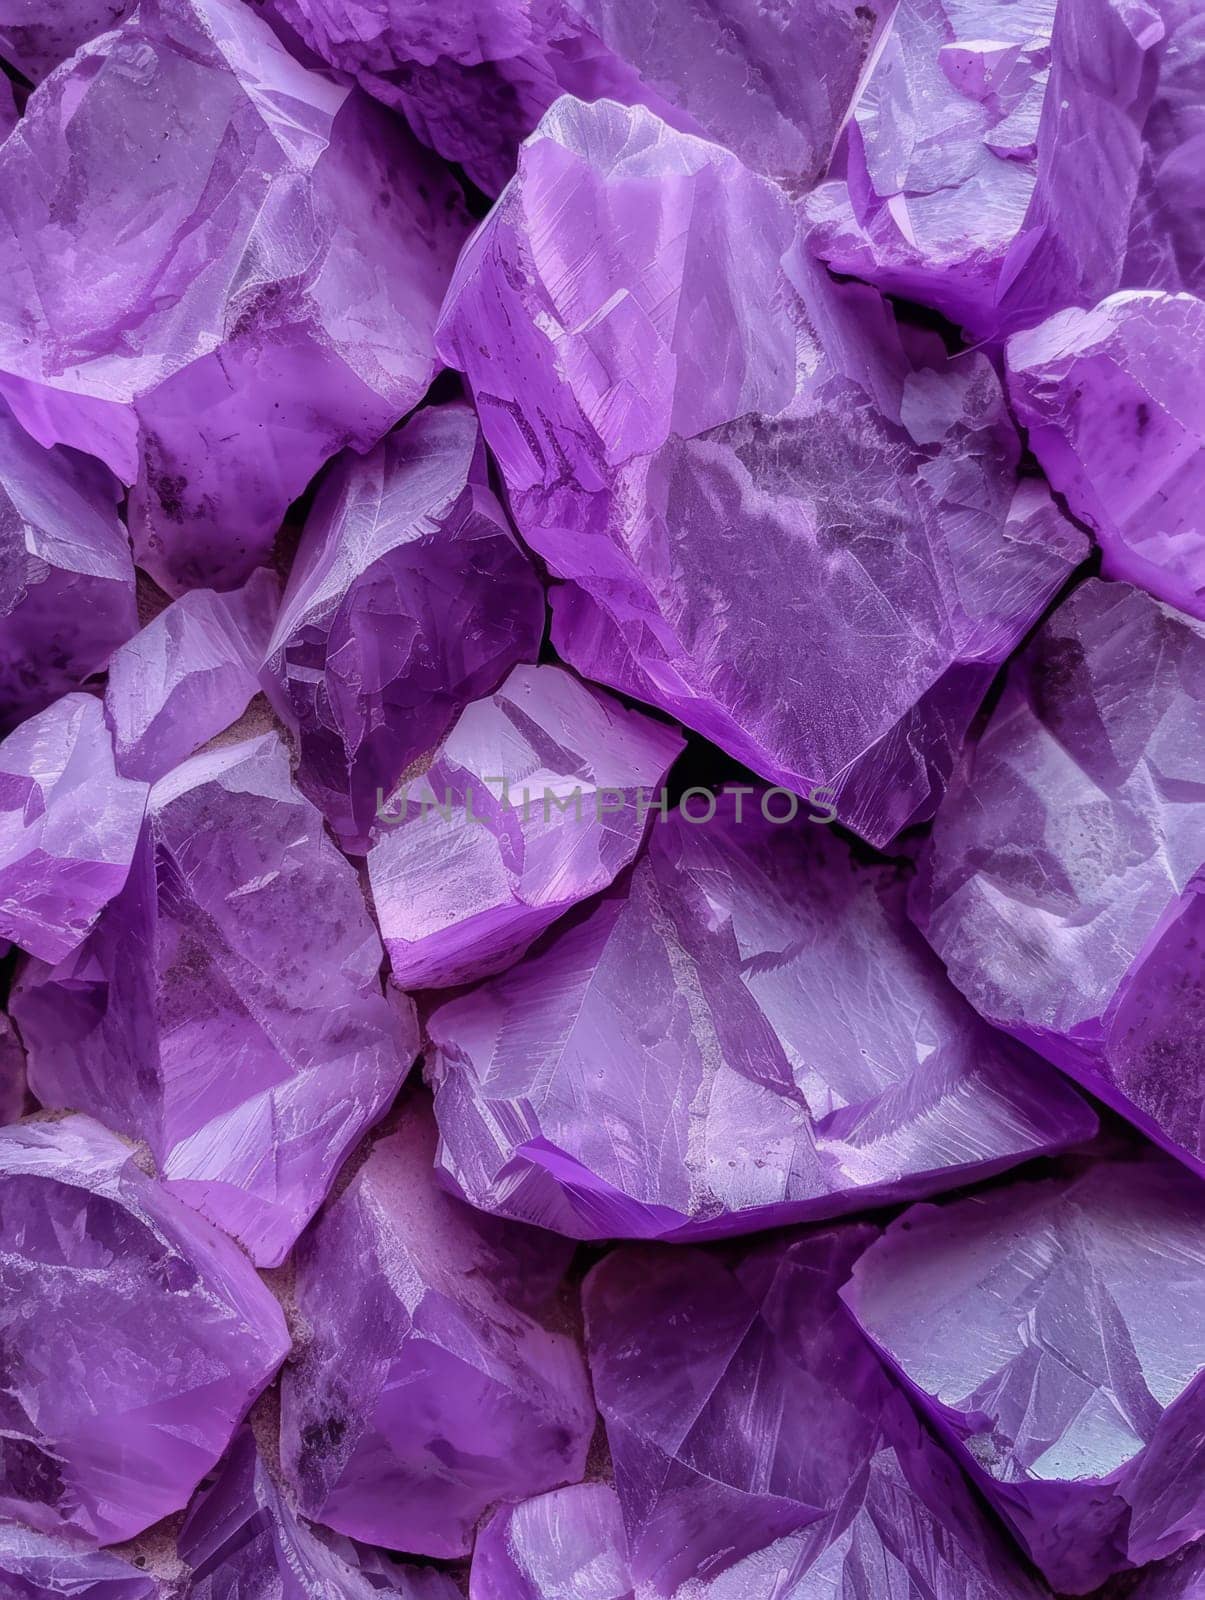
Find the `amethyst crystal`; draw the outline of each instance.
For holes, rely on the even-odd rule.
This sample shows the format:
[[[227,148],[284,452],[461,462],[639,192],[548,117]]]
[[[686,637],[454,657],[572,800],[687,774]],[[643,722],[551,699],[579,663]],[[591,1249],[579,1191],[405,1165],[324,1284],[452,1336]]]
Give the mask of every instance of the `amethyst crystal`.
[[[570,1486],[498,1511],[479,1531],[474,1547],[469,1600],[633,1600],[626,1539],[618,1497],[610,1484],[596,1482]]]
[[[0,1594],[7,1600],[162,1600],[158,1580],[110,1552],[83,1549],[60,1537],[39,1533],[15,1524],[0,1524]]]
[[[1160,1558],[1205,1533],[1205,1484],[1200,1471],[1200,1443],[1205,1425],[1205,1363],[1199,1334],[1205,1320],[1205,1188],[1166,1157],[1149,1151],[1135,1157],[1098,1161],[1066,1175],[1018,1182],[945,1204],[912,1207],[858,1263],[844,1296],[860,1325],[905,1378],[941,1430],[959,1449],[965,1466],[1057,1591],[1085,1594],[1114,1571]]]
[[[96,453],[132,486],[130,520],[139,562],[169,590],[240,583],[269,549],[285,508],[325,460],[347,444],[366,449],[420,398],[435,369],[432,335],[435,311],[465,228],[457,191],[380,108],[291,61],[265,22],[237,0],[145,0],[121,28],[91,43],[33,93],[15,136],[0,147],[0,181],[8,201],[0,232],[0,384],[24,425],[44,443],[65,442]]]
[[[1011,671],[1004,693],[981,740],[968,754],[938,817],[912,903],[913,912],[959,988],[987,1019],[1025,1041],[1203,1173],[1205,1144],[1200,1043],[1205,1024],[1200,958],[1205,926],[1202,866],[1205,861],[1205,628],[1125,585],[1089,580],[1058,609]]]
[[[115,481],[102,467],[65,449],[47,450],[30,438],[0,403],[0,736],[106,665],[112,651],[136,631],[134,568],[126,533],[116,513]]]
[[[441,320],[440,346],[467,373],[521,533],[566,584],[553,594],[553,642],[564,659],[587,675],[663,708],[772,781],[832,803],[841,819],[876,844],[931,814],[964,731],[1000,663],[1085,551],[1038,483],[1016,483],[1019,444],[987,358],[967,354],[948,362],[938,340],[900,334],[882,300],[864,286],[837,286],[793,245],[794,217],[785,196],[719,148],[673,132],[645,111],[561,100],[523,150],[518,174],[463,256]]]
[[[850,1322],[836,1295],[859,1251],[876,1236],[872,1228],[855,1225],[812,1234],[796,1244],[771,1243],[735,1259],[688,1249],[665,1252],[649,1246],[620,1248],[590,1272],[584,1298],[592,1377],[607,1432],[630,1556],[631,1588],[643,1596],[698,1595],[720,1600],[788,1594],[801,1600],[886,1600],[886,1596],[925,1596],[927,1600],[1041,1600],[1037,1589],[973,1499],[950,1459],[927,1433]],[[529,1600],[523,1589],[508,1586],[473,1600]]]
[[[654,825],[648,851],[626,884],[567,921],[512,970],[433,1010],[428,1025],[444,1175],[476,1205],[579,1237],[707,1237],[830,1215],[947,1188],[1092,1134],[1095,1118],[1044,1065],[992,1033],[959,997],[903,914],[903,887],[892,868],[855,866],[845,843],[817,825],[767,823],[757,795],[723,796],[714,822],[692,824],[688,813]]]
[[[396,982],[404,988],[444,987],[475,980],[513,963],[543,930],[570,907],[606,888],[637,853],[667,769],[683,746],[680,736],[551,666],[519,666],[494,695],[466,708],[431,766],[394,801],[367,863],[379,923]]]
[[[258,690],[258,674],[279,601],[279,584],[274,574],[259,569],[243,589],[220,595],[209,590],[193,590],[180,597],[115,653],[110,663],[105,699],[106,716],[113,731],[117,767],[124,775],[155,781],[240,717]]]
[[[136,0],[51,0],[0,0],[0,56],[33,82],[39,82],[85,43],[114,28],[135,8]]]
[[[276,1302],[234,1245],[138,1169],[127,1146],[86,1117],[0,1129],[0,1296],[6,1395],[3,1437],[0,1441],[0,1515],[94,1545],[126,1540],[181,1506],[222,1453],[243,1413],[274,1373],[290,1346],[283,1317]]]
[[[1205,302],[1185,294],[1126,292],[1109,297],[1091,311],[1068,310],[1007,342],[1008,388],[1019,420],[1028,428],[1030,444],[1054,487],[1066,497],[1069,510],[1092,527],[1103,549],[1105,575],[1130,581],[1197,617],[1205,618],[1205,526],[1199,513],[1205,494],[1205,392],[1201,380],[1201,357],[1205,344]]]
[[[379,975],[383,953],[356,875],[324,833],[320,816],[292,785],[284,746],[273,733],[201,753],[155,784],[130,881],[76,956],[53,967],[36,962],[25,972],[11,1005],[28,1049],[31,1088],[43,1105],[83,1108],[149,1144],[169,1188],[241,1241],[260,1265],[279,1264],[327,1192],[344,1157],[390,1103],[418,1048],[412,1004],[397,992],[383,997]]]
[[[1148,0],[1040,0],[1023,6],[1000,0],[966,6],[946,0],[900,0],[880,54],[859,96],[836,181],[821,186],[805,204],[814,227],[809,244],[837,270],[869,280],[886,291],[929,304],[982,340],[1024,327],[1069,304],[1090,303],[1119,285],[1126,255],[1129,221],[1142,161],[1141,129],[1151,97],[1154,70],[1146,54],[1163,37],[1163,23]]]
[[[406,769],[419,757],[431,753],[464,705],[494,689],[514,663],[535,657],[545,621],[541,586],[488,484],[485,453],[475,418],[467,407],[454,405],[423,410],[364,459],[346,455],[329,476],[309,517],[269,648],[264,681],[280,713],[296,730],[300,748],[299,781],[351,849],[365,849],[377,813]]]
[[[86,694],[70,694],[19,726],[0,746],[0,935],[49,962],[68,956],[86,937],[100,913],[125,883],[137,842],[147,796],[147,785],[116,774],[112,744],[99,701]]]
[[[0,1126],[17,1121],[24,1113],[26,1106],[26,1074],[23,1048],[8,1017],[0,1013]]]
[[[305,1514],[353,1538],[426,1555],[455,1556],[469,1552],[474,1524],[491,1505],[581,1479],[595,1419],[584,1366],[571,1337],[545,1326],[531,1314],[533,1297],[552,1288],[569,1259],[563,1242],[477,1215],[436,1188],[431,1169],[432,1136],[425,1118],[412,1106],[400,1131],[379,1142],[348,1188],[330,1205],[296,1251],[296,1301],[309,1337],[283,1381],[281,1437],[283,1463]]]

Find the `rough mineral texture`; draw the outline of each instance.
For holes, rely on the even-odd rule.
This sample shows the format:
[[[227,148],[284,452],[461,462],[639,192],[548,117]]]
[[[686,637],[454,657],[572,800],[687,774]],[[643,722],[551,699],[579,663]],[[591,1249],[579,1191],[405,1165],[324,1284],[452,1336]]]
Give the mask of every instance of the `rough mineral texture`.
[[[241,1429],[218,1475],[194,1500],[178,1537],[178,1554],[189,1571],[183,1600],[378,1600],[383,1594],[402,1600],[459,1600],[460,1592],[450,1577],[432,1570],[390,1565],[368,1552],[365,1563],[349,1540],[324,1539],[295,1513],[260,1457],[250,1428]]]
[[[350,849],[365,849],[378,810],[412,762],[431,753],[464,705],[494,689],[514,663],[535,658],[545,622],[542,588],[488,484],[486,457],[475,417],[463,404],[423,410],[367,457],[346,456],[327,478],[307,523],[269,648],[264,683],[279,711],[297,732],[300,749],[299,780]]]
[[[32,95],[16,135],[0,147],[0,183],[8,203],[0,231],[0,387],[35,438],[74,445],[100,456],[132,489],[129,519],[139,562],[166,588],[229,587],[245,579],[270,547],[284,510],[325,460],[347,444],[366,449],[421,397],[435,369],[432,331],[436,308],[465,229],[457,188],[373,102],[301,67],[286,54],[266,23],[238,0],[146,0],[121,28],[89,44]]]
[[[1016,483],[1018,442],[989,362],[974,353],[948,362],[938,339],[901,333],[874,290],[835,283],[793,244],[794,216],[784,194],[717,147],[671,131],[646,111],[561,100],[522,151],[518,175],[464,253],[444,309],[439,340],[448,360],[466,371],[521,533],[566,584],[553,593],[553,642],[562,658],[588,676],[661,707],[773,782],[834,802],[841,819],[876,844],[931,814],[960,738],[999,664],[1084,553],[1083,541],[1036,482]]]
[[[1101,1592],[1101,1600],[1198,1600],[1205,1591],[1205,1544],[1198,1544],[1182,1550],[1165,1561],[1154,1564],[1137,1573],[1128,1573],[1112,1580]]]
[[[259,688],[259,672],[281,595],[275,574],[260,569],[241,590],[220,594],[207,590],[192,590],[173,602],[115,654],[110,663],[105,698],[106,717],[113,732],[117,767],[123,774],[154,782],[239,718]]]
[[[116,513],[115,482],[105,470],[70,450],[47,450],[32,440],[0,403],[0,736],[106,665],[113,650],[131,636],[137,628],[133,564],[127,534]]]
[[[469,1600],[633,1600],[626,1539],[618,1497],[610,1483],[593,1482],[563,1488],[517,1505],[502,1508],[477,1532],[470,1578]]]
[[[86,694],[70,694],[22,724],[0,744],[0,935],[46,961],[58,961],[70,953],[85,939],[100,913],[126,882],[144,813],[147,785],[118,776],[100,701]]]
[[[1040,1592],[975,1502],[949,1457],[927,1433],[850,1322],[836,1296],[857,1255],[875,1236],[875,1229],[858,1224],[812,1234],[796,1244],[772,1244],[733,1259],[692,1249],[622,1248],[603,1260],[586,1279],[584,1300],[592,1378],[606,1429],[630,1555],[631,1588],[641,1595],[728,1600],[790,1596],[792,1600],[912,1600],[1038,1600]],[[507,1587],[473,1600],[529,1600],[523,1588]],[[528,1548],[528,1567],[552,1554]]]
[[[456,985],[499,971],[522,955],[537,936],[570,907],[604,889],[635,858],[668,768],[684,743],[676,731],[640,715],[553,666],[519,666],[494,695],[467,707],[426,772],[391,801],[367,864],[378,919],[396,983],[407,990]]]
[[[477,1215],[437,1189],[431,1167],[433,1135],[426,1115],[412,1105],[400,1131],[379,1142],[348,1188],[329,1206],[296,1251],[296,1302],[309,1336],[282,1384],[281,1458],[305,1514],[344,1534],[395,1549],[444,1558],[468,1553],[477,1519],[499,1500],[515,1500],[582,1477],[595,1418],[584,1365],[573,1339],[536,1321],[533,1302],[551,1294],[568,1261],[569,1247],[561,1241]]]
[[[275,1372],[290,1345],[278,1304],[233,1244],[137,1168],[128,1147],[88,1118],[75,1116],[59,1121],[0,1129],[0,1326],[5,1354],[4,1434],[0,1450],[0,1516],[92,1544],[120,1543],[179,1508],[226,1447],[243,1413]]]
[[[1205,528],[1200,509],[1205,493],[1205,394],[1200,363],[1205,342],[1205,303],[1191,295],[1153,292],[1119,292],[1089,311],[1067,310],[1008,341],[1008,389],[1018,417],[1028,430],[1030,444],[1053,486],[1065,496],[1069,509],[1093,529],[1102,548],[1104,575],[1129,581],[1197,617],[1205,618]]]
[[[1198,1170],[1205,1171],[1205,1117],[1200,1043],[1205,1017],[1200,971],[1205,912],[1201,873],[1205,849],[1205,628],[1126,585],[1089,580],[1057,610],[1010,673],[1004,694],[980,742],[969,753],[940,812],[911,907],[956,984],[986,1018],[1026,1041]]]
[[[136,0],[54,0],[50,5],[44,0],[0,0],[0,56],[33,82],[38,82],[85,43],[114,28],[134,9]]]
[[[39,1533],[17,1524],[0,1524],[0,1592],[6,1600],[89,1600],[162,1600],[158,1580],[108,1551],[83,1550],[64,1538]]]
[[[728,795],[711,823],[692,823],[680,813],[653,827],[647,852],[625,885],[565,922],[510,971],[435,1009],[427,1022],[446,1180],[477,1205],[578,1237],[704,1237],[820,1217],[947,1188],[1092,1134],[1095,1118],[1044,1065],[987,1029],[959,997],[904,916],[903,887],[891,868],[856,866],[845,843],[819,825],[767,823],[755,797]]]
[[[1002,0],[967,6],[956,0],[901,0],[857,104],[836,179],[808,198],[812,247],[837,270],[869,280],[887,291],[932,306],[982,340],[1022,328],[1069,304],[1089,304],[1120,285],[1143,152],[1141,134],[1154,83],[1154,52],[1165,32],[1158,11],[1144,0],[1041,0],[1022,6]]]
[[[26,1077],[24,1051],[8,1016],[0,1015],[0,1124],[8,1124],[16,1121],[24,1114],[26,1103]]]
[[[60,965],[31,964],[11,1004],[28,1050],[31,1088],[43,1105],[82,1108],[148,1143],[170,1188],[243,1243],[258,1265],[279,1264],[327,1191],[344,1157],[390,1103],[418,1048],[413,1006],[401,993],[383,996],[379,974],[384,955],[355,873],[326,836],[319,814],[292,786],[285,749],[275,733],[202,752],[155,785],[130,879],[84,947]]]
[[[1164,1557],[1205,1532],[1205,1484],[1200,1473],[1200,1444],[1205,1424],[1205,1358],[1199,1334],[1205,1323],[1205,1188],[1161,1153],[1098,1161],[1069,1174],[1001,1186],[951,1203],[912,1207],[858,1263],[843,1297],[862,1328],[911,1385],[923,1407],[959,1449],[965,1466],[1058,1592],[1084,1595],[1114,1571]]]

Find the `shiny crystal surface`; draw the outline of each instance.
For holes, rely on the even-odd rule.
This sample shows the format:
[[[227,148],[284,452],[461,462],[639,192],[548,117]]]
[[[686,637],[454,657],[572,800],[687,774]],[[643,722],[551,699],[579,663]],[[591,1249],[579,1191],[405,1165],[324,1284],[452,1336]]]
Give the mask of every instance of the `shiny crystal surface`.
[[[7,1600],[115,1600],[162,1600],[158,1580],[111,1552],[82,1549],[63,1537],[43,1534],[14,1523],[0,1525],[0,1591]]]

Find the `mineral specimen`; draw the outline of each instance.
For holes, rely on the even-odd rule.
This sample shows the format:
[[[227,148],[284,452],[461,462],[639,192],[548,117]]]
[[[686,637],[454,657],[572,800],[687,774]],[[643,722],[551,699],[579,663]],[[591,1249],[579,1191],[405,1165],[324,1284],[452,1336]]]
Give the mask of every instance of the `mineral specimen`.
[[[245,579],[271,545],[283,512],[324,461],[348,444],[365,450],[420,398],[435,369],[432,332],[437,305],[465,229],[457,188],[379,107],[293,62],[262,19],[237,0],[146,0],[120,28],[90,43],[32,94],[16,134],[0,148],[0,184],[8,202],[0,229],[0,385],[25,427],[44,443],[65,442],[98,454],[132,489],[129,518],[139,561],[165,588],[230,587]]]
[[[432,751],[465,705],[493,690],[516,662],[535,658],[543,630],[544,605],[541,586],[488,485],[485,453],[473,413],[461,404],[423,410],[364,459],[347,455],[328,477],[307,523],[269,648],[264,683],[279,712],[296,730],[300,747],[299,781],[351,849],[365,849],[378,812],[409,765]]]
[[[684,744],[676,732],[585,686],[560,668],[519,666],[495,694],[466,708],[429,769],[395,802],[366,861],[378,918],[396,983],[408,989],[458,985],[498,971],[521,956],[536,937],[568,908],[605,888],[635,858],[667,769]]]
[[[0,1014],[0,1124],[13,1123],[24,1114],[26,1103],[26,1080],[24,1052],[8,1017]]]
[[[1205,852],[1205,628],[1125,585],[1088,580],[1056,611],[1012,670],[1001,701],[978,745],[969,752],[941,809],[911,903],[914,914],[960,989],[987,1019],[1023,1039],[1197,1169],[1205,1173],[1205,1119],[1200,1042],[1205,1021],[1201,968],[1205,899],[1200,893]]]
[[[327,837],[317,811],[293,788],[283,743],[271,733],[201,753],[158,782],[151,793],[146,826],[128,882],[77,955],[53,967],[38,963],[26,970],[10,1005],[27,1046],[31,1089],[43,1105],[84,1109],[149,1144],[169,1188],[245,1244],[257,1265],[279,1264],[329,1188],[344,1157],[389,1104],[417,1051],[417,1025],[408,999],[381,994],[383,952],[355,873]]]
[[[1001,662],[1086,550],[1039,484],[1015,481],[1019,444],[988,360],[973,353],[948,362],[938,340],[901,335],[880,297],[860,285],[838,286],[793,244],[794,216],[784,194],[717,147],[671,131],[646,111],[560,100],[522,151],[518,175],[464,253],[441,317],[440,349],[467,374],[521,534],[567,584],[553,593],[553,645],[583,674],[661,707],[773,782],[833,804],[841,819],[876,844],[931,814],[962,734]]]
[[[114,480],[99,465],[65,449],[47,450],[30,438],[0,403],[0,736],[106,665],[112,651],[132,635],[137,628],[133,563],[126,533],[117,515]]]
[[[997,338],[1071,304],[1092,302],[1120,285],[1143,152],[1141,134],[1155,79],[1147,52],[1164,37],[1160,14],[1145,0],[1043,0],[1022,6],[999,0],[968,7],[948,0],[900,0],[884,43],[856,105],[844,153],[844,174],[817,189],[805,204],[813,229],[809,244],[835,268],[937,309],[977,338]]]
[[[279,600],[279,584],[274,575],[261,568],[241,590],[221,595],[209,590],[191,590],[170,605],[111,657],[105,699],[106,716],[113,731],[117,767],[122,774],[153,782],[239,718],[257,691],[259,671]]]
[[[1201,354],[1205,346],[1205,303],[1187,294],[1123,291],[1089,311],[1070,309],[1007,341],[1008,387],[1019,420],[1028,428],[1031,448],[1074,514],[1093,528],[1102,548],[1105,575],[1129,581],[1197,617],[1205,618],[1205,527],[1199,511],[1205,492],[1205,388],[1201,381]]]
[[[1200,1472],[1200,1442],[1205,1424],[1205,1358],[1199,1334],[1205,1323],[1205,1188],[1164,1155],[1150,1152],[1086,1164],[1080,1171],[1002,1186],[943,1205],[912,1207],[858,1262],[844,1296],[859,1324],[912,1386],[920,1402],[960,1450],[966,1467],[1058,1592],[1085,1594],[1114,1571],[1158,1559],[1205,1532],[1205,1483]]]
[[[858,1253],[875,1237],[875,1229],[857,1224],[815,1233],[794,1244],[772,1244],[733,1259],[690,1249],[620,1248],[587,1276],[584,1298],[591,1371],[607,1434],[630,1555],[631,1588],[641,1595],[727,1600],[790,1595],[792,1600],[864,1600],[922,1596],[929,1600],[1039,1600],[1039,1591],[976,1504],[948,1456],[928,1434],[850,1323],[836,1295]],[[501,1588],[496,1600],[528,1600],[523,1588]],[[548,1555],[531,1550],[528,1570]]]
[[[137,842],[147,796],[147,785],[118,776],[100,702],[87,694],[69,694],[19,726],[0,746],[0,935],[48,962],[63,959],[85,939],[100,913],[125,883]]]
[[[161,1600],[161,1592],[156,1579],[112,1553],[83,1549],[63,1538],[42,1534],[15,1524],[0,1524],[0,1593],[8,1600],[107,1600]]]
[[[626,884],[567,921],[510,971],[434,1009],[428,1020],[443,1173],[456,1190],[481,1207],[579,1237],[705,1237],[827,1216],[950,1187],[1092,1134],[1095,1118],[1041,1063],[992,1034],[955,992],[904,916],[902,885],[892,868],[856,866],[845,843],[817,825],[766,821],[772,791],[750,796],[724,795],[710,823],[684,809],[653,828],[648,849]]]
[[[61,63],[71,57],[80,46],[117,26],[134,8],[137,0],[56,0],[49,6],[42,0],[0,0],[0,56],[36,84]]]
[[[0,1129],[0,1306],[6,1397],[0,1456],[0,1515],[90,1544],[115,1543],[131,1537],[180,1507],[226,1447],[242,1414],[275,1372],[290,1344],[278,1304],[234,1245],[139,1170],[128,1147],[85,1116]]]
[[[437,1189],[431,1169],[432,1130],[414,1105],[399,1131],[378,1143],[347,1189],[329,1206],[296,1251],[296,1301],[309,1338],[283,1379],[281,1457],[304,1514],[354,1538],[424,1555],[455,1556],[469,1552],[474,1525],[488,1507],[581,1479],[595,1419],[584,1364],[570,1336],[545,1327],[528,1310],[535,1293],[554,1284],[570,1255],[564,1242],[480,1217]]]
[[[188,1571],[183,1600],[345,1600],[378,1600],[383,1593],[404,1600],[460,1600],[460,1592],[449,1576],[430,1570],[370,1562],[365,1570],[351,1541],[323,1538],[294,1513],[259,1456],[250,1427],[240,1431],[216,1479],[193,1502],[178,1538],[178,1552]]]
[[[597,1482],[570,1486],[498,1511],[479,1531],[474,1548],[469,1592],[471,1600],[633,1600],[628,1555],[619,1501],[611,1484]]]

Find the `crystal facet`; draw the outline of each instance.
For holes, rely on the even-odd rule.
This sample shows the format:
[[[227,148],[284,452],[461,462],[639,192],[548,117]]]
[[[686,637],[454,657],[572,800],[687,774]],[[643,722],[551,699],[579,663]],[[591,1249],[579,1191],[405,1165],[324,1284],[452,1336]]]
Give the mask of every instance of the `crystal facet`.
[[[138,0],[54,0],[51,5],[42,0],[0,0],[0,56],[36,84],[85,43],[114,28],[134,9]]]
[[[169,1188],[242,1242],[260,1265],[279,1264],[329,1188],[344,1157],[390,1103],[418,1049],[413,1005],[398,992],[383,996],[379,974],[384,955],[356,874],[325,835],[319,814],[292,786],[285,748],[272,733],[201,753],[158,782],[150,794],[147,823],[128,882],[84,947],[56,967],[32,963],[11,1003],[29,1053],[30,1086],[43,1105],[82,1108],[149,1144]]]
[[[309,518],[270,645],[264,682],[275,704],[297,733],[300,749],[299,781],[351,849],[365,849],[376,814],[410,764],[433,750],[465,704],[493,690],[514,663],[535,658],[545,622],[542,588],[488,484],[486,457],[476,420],[467,406],[454,405],[423,410],[364,459],[346,455],[328,478]]]
[[[843,1297],[861,1326],[912,1387],[919,1401],[961,1453],[964,1465],[1057,1591],[1084,1595],[1116,1570],[1152,1561],[1205,1534],[1205,1482],[1201,1474],[1200,1442],[1205,1430],[1205,1364],[1199,1331],[1205,1326],[1205,1188],[1162,1154],[1148,1151],[1136,1157],[1103,1160],[1057,1177],[1017,1181],[951,1203],[913,1207],[859,1261]]]
[[[399,1131],[377,1143],[366,1163],[298,1246],[296,1300],[309,1337],[285,1376],[282,1393],[282,1458],[304,1514],[356,1539],[426,1555],[447,1557],[467,1554],[478,1517],[499,1500],[517,1499],[582,1477],[595,1418],[583,1362],[570,1336],[545,1326],[527,1309],[538,1291],[552,1289],[570,1254],[562,1241],[478,1215],[437,1189],[431,1167],[432,1130],[414,1106]]]
[[[684,744],[679,735],[583,684],[560,668],[519,666],[494,695],[474,703],[463,712],[432,765],[393,802],[367,863],[378,919],[396,983],[407,989],[453,986],[499,971],[522,955],[537,936],[570,907],[607,887],[635,857],[667,769]]]
[[[1205,628],[1124,584],[1090,579],[1055,612],[1011,671],[1003,695],[980,741],[968,753],[939,814],[910,907],[959,988],[988,1020],[1027,1042],[1183,1159],[1205,1173],[1205,1105],[1200,1044],[1205,1028],[1201,959],[1205,916]]]
[[[15,1524],[0,1524],[0,1594],[7,1600],[162,1600],[158,1580],[110,1552],[83,1549],[60,1537],[43,1534]]]
[[[500,1510],[479,1530],[474,1547],[469,1600],[633,1600],[626,1539],[618,1497],[610,1483],[592,1482],[567,1487]]]
[[[0,1129],[0,1322],[4,1331],[6,1409],[0,1451],[0,1515],[92,1544],[118,1543],[180,1508],[223,1451],[248,1406],[272,1376],[290,1347],[284,1320],[277,1303],[233,1244],[136,1167],[130,1148],[85,1116]]]

